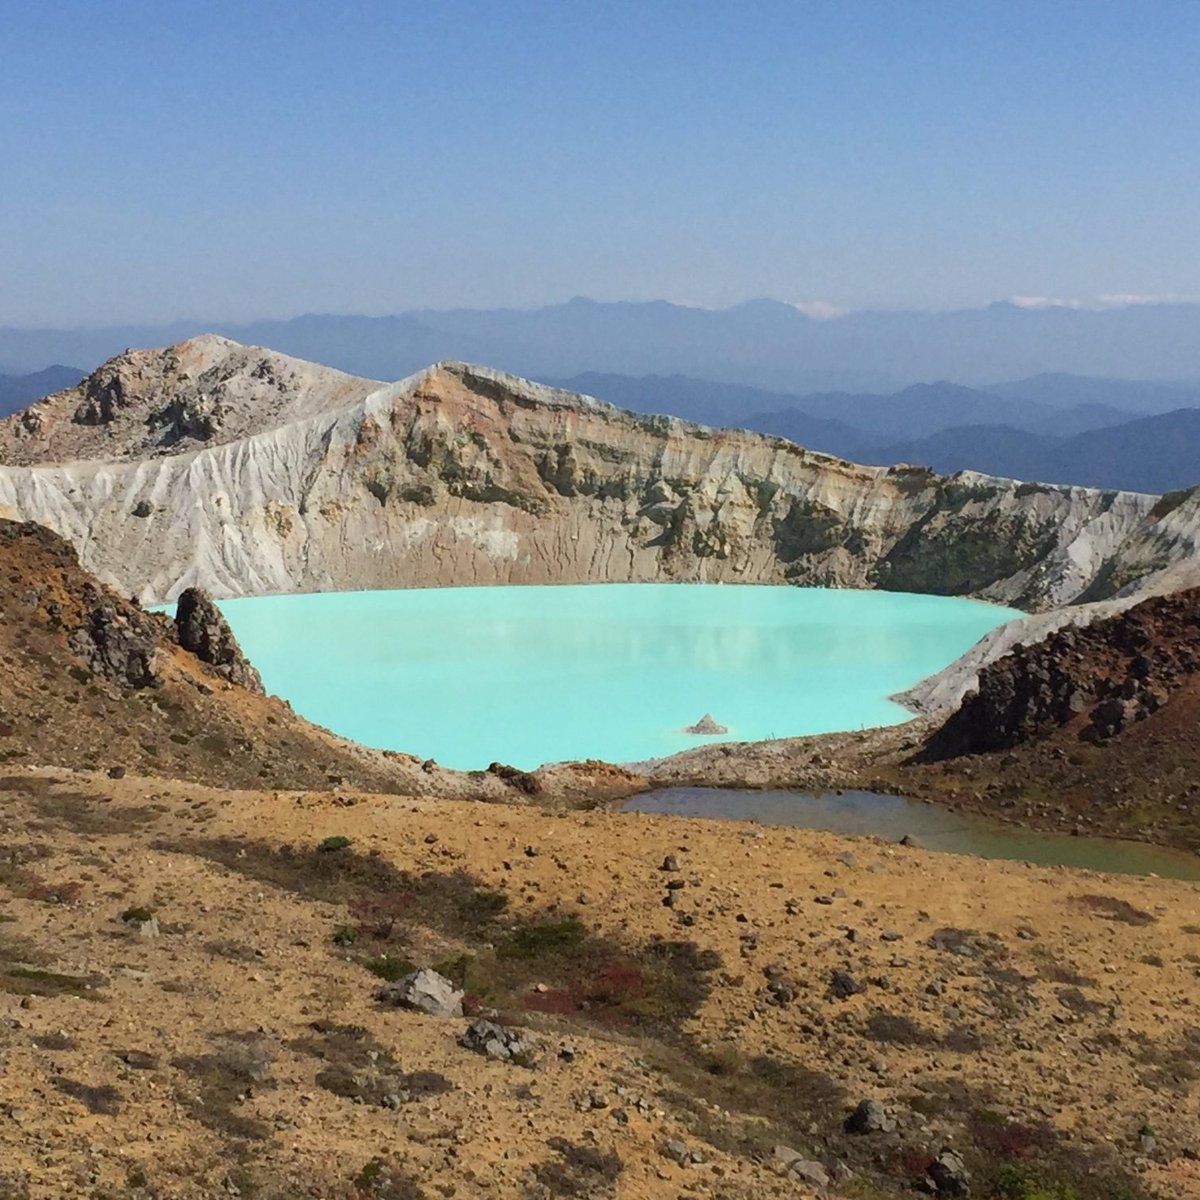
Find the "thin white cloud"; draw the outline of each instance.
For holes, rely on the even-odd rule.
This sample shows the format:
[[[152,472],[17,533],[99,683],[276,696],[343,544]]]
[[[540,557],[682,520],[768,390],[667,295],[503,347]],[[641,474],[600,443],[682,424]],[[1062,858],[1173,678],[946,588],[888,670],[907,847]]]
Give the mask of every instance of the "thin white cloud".
[[[1117,294],[1104,294],[1097,297],[1097,306],[1105,308],[1187,302],[1189,298],[1178,294],[1157,294],[1119,293]]]
[[[1031,295],[1019,295],[1010,297],[1009,302],[1018,307],[1030,309],[1059,308],[1083,309],[1095,311],[1133,306],[1190,302],[1192,298],[1177,294],[1107,293],[1088,299]]]
[[[1032,295],[1019,295],[1010,297],[1010,303],[1020,308],[1033,309],[1039,309],[1059,307],[1064,308],[1080,308],[1085,307],[1084,303],[1078,300],[1059,297],[1051,297]]]
[[[846,315],[849,310],[828,301],[818,300],[795,302],[791,306],[813,319],[826,320]]]

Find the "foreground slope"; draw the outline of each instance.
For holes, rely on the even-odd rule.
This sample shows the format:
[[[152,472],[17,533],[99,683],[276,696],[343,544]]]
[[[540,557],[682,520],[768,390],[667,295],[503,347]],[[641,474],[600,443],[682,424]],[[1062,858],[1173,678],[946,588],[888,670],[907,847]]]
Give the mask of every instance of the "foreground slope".
[[[1200,901],[1195,885],[980,862],[810,833],[600,813],[553,816],[530,809],[441,804],[361,794],[219,792],[160,779],[110,780],[85,773],[12,769],[0,775],[5,811],[0,976],[6,1074],[0,1135],[0,1188],[23,1197],[196,1198],[238,1194],[268,1200],[539,1198],[814,1197],[827,1179],[835,1195],[870,1200],[912,1195],[951,1150],[970,1175],[970,1196],[1183,1200],[1200,1195],[1196,1062]],[[434,966],[466,987],[467,1007],[519,1031],[526,1045],[515,1061],[488,1060],[459,1044],[469,1019],[407,1012],[376,1000],[380,979],[409,963]],[[843,1124],[863,1099],[883,1106],[857,1134]]]
[[[945,479],[921,468],[863,468],[775,438],[626,413],[603,403],[477,368],[447,362],[391,386],[318,378],[322,369],[211,337],[165,350],[124,355],[80,386],[85,397],[120,377],[122,403],[94,410],[57,399],[27,429],[28,415],[4,425],[1,450],[10,466],[0,467],[0,513],[47,524],[76,544],[84,564],[107,582],[146,601],[172,598],[193,584],[219,595],[422,585],[663,580],[863,586],[979,596],[1031,608],[1045,608],[1143,587],[1196,569],[1200,491],[1167,498],[1020,483],[967,473]],[[242,398],[249,381],[297,376],[316,379],[301,401],[271,400],[263,414]],[[159,417],[201,399],[211,420],[172,442],[146,442]],[[195,378],[179,367],[195,360],[207,365]],[[65,452],[83,460],[54,463]]]

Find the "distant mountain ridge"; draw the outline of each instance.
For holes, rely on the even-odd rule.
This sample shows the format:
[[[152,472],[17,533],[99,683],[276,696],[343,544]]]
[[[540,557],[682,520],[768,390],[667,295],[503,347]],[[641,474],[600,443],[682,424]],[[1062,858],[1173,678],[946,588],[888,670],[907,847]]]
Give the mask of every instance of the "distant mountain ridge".
[[[74,542],[85,565],[118,590],[149,604],[198,585],[222,596],[342,589],[460,584],[665,581],[800,584],[972,595],[1037,610],[1179,584],[1200,572],[1200,489],[1169,498],[1023,482],[969,473],[946,478],[921,467],[860,466],[771,437],[644,415],[483,367],[443,362],[388,385],[209,335],[170,348],[122,354],[73,388],[0,423],[0,516],[45,524]]]
[[[1012,478],[1153,493],[1171,492],[1200,483],[1200,409],[1190,408],[1141,418],[1106,428],[1088,430],[1066,438],[1056,438],[1001,426],[971,426],[946,430],[918,441],[885,445],[865,461],[920,463],[944,474],[969,469]]]
[[[635,375],[686,375],[792,393],[826,391],[891,392],[919,380],[947,380],[970,385],[1059,373],[1115,379],[1200,380],[1200,303],[1154,304],[1099,311],[1058,308],[1030,309],[1007,303],[947,312],[865,311],[820,321],[787,304],[764,299],[714,311],[660,301],[607,303],[580,298],[536,309],[418,310],[382,317],[314,315],[271,321],[188,321],[92,330],[0,329],[0,361],[27,371],[56,362],[95,364],[130,346],[164,346],[212,330],[245,344],[265,345],[360,376],[395,379],[441,359],[480,361],[529,377],[566,377],[589,371]],[[1104,401],[1122,409],[1125,404],[1108,396]]]
[[[86,373],[78,369],[55,364],[41,370],[26,374],[0,374],[0,417],[6,416],[23,408],[43,397],[75,386],[83,379]]]
[[[948,383],[915,385],[890,395],[837,393],[793,396],[681,377],[641,379],[591,373],[553,382],[640,412],[663,412],[687,419],[786,437],[804,446],[857,462],[881,465],[903,462],[927,466],[941,473],[975,470],[1001,477],[1158,493],[1200,484],[1200,408],[1175,408],[1170,412],[1142,416],[1101,403],[1076,403],[1079,397],[1097,394],[1121,396],[1134,410],[1187,398],[1188,389],[1149,385],[1143,394],[1132,384],[1061,377],[1028,381],[1037,402],[1022,395],[1022,381],[979,390]]]

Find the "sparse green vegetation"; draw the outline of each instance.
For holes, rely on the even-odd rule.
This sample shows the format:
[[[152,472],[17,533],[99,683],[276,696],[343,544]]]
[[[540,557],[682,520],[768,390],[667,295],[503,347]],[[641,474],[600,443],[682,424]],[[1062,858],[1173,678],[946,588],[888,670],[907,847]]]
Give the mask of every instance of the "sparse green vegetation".
[[[367,970],[379,978],[388,982],[395,982],[416,969],[412,961],[406,958],[392,956],[384,954],[366,958],[363,963]]]

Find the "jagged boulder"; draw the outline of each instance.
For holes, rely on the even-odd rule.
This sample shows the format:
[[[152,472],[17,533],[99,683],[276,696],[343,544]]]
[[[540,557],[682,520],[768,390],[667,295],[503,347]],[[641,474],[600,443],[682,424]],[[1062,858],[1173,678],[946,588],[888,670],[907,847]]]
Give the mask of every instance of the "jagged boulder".
[[[385,1003],[437,1017],[462,1017],[464,992],[443,976],[431,969],[425,968],[410,973],[394,983],[387,984],[378,991],[378,998]]]
[[[531,1045],[515,1031],[485,1019],[473,1020],[458,1040],[461,1046],[476,1053],[501,1061],[510,1061],[522,1065],[529,1065],[532,1049]]]
[[[179,595],[175,620],[176,634],[179,645],[213,668],[216,673],[230,682],[259,694],[265,693],[260,676],[243,654],[227,622],[207,592],[193,586]]]
[[[121,604],[115,597],[89,581],[82,589],[83,610],[81,624],[70,634],[69,647],[93,673],[119,685],[135,688],[155,687],[161,682],[162,654],[152,619],[138,609]]]
[[[686,728],[687,733],[695,735],[720,735],[728,732],[728,728],[716,722],[710,713],[705,713],[696,723]]]

